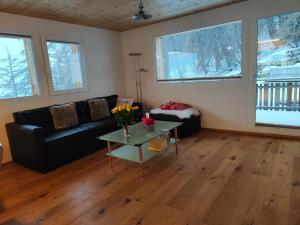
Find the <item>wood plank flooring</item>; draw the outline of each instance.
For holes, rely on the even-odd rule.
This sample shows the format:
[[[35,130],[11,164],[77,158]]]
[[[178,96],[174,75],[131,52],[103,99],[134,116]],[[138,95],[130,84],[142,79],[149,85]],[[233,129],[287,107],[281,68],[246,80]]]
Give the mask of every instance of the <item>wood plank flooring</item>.
[[[82,225],[198,225],[300,225],[300,141],[258,137],[239,134],[224,133],[213,131],[203,131],[189,138],[181,140],[179,146],[179,155],[175,154],[173,145],[165,153],[146,163],[145,178],[140,178],[139,167],[135,164],[115,159],[113,163],[113,171],[109,166],[109,162],[105,155],[105,149],[45,175],[34,172],[13,163],[6,165],[0,169],[0,225],[38,225],[42,224],[65,225],[69,224]]]

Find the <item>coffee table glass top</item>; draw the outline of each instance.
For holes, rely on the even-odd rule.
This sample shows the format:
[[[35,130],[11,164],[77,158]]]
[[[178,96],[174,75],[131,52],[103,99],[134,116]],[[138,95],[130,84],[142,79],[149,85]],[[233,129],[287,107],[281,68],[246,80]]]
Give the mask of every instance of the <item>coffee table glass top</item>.
[[[130,127],[130,136],[128,137],[124,137],[124,134],[123,129],[121,129],[99,137],[99,139],[106,141],[115,142],[123,144],[136,146],[144,144],[155,138],[160,136],[176,128],[182,124],[181,122],[161,121],[155,121],[155,125],[151,127],[145,127],[140,123],[135,124],[131,126]]]

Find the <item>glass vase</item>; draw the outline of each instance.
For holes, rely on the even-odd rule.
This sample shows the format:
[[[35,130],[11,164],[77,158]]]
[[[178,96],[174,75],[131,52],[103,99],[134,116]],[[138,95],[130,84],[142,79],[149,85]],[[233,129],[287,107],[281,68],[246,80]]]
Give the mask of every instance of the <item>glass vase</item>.
[[[127,126],[123,126],[123,130],[124,134],[125,137],[129,137],[130,135],[130,129],[129,128],[131,127]]]

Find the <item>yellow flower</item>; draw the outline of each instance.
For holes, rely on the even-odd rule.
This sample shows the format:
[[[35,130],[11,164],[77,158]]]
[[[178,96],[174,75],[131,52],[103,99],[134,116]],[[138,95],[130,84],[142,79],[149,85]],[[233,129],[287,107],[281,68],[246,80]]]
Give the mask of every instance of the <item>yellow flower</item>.
[[[117,106],[112,109],[111,112],[114,114],[121,112],[125,112],[123,111],[129,112],[134,111],[139,109],[139,107],[137,106],[133,106],[135,107],[128,105],[124,105],[120,106]]]
[[[110,111],[114,114],[117,112],[118,108],[116,107],[115,107]]]

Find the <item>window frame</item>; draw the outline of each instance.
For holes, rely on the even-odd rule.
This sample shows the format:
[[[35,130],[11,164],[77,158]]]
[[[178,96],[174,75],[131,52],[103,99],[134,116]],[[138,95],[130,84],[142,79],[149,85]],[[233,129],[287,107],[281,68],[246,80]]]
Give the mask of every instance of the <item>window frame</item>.
[[[258,43],[258,33],[259,35],[258,26],[259,20],[265,18],[274,17],[282,15],[287,14],[298,12],[300,11],[300,7],[292,4],[287,6],[287,8],[274,10],[266,10],[264,9],[260,11],[255,13],[251,21],[252,29],[254,31],[252,35],[252,40],[253,38],[255,48],[252,49],[251,56],[252,60],[254,60],[253,64],[251,66],[253,71],[252,82],[250,82],[252,93],[255,93],[251,96],[253,100],[248,102],[253,104],[251,107],[253,119],[254,119],[253,123],[255,128],[259,127],[266,128],[266,127],[279,128],[298,129],[300,128],[299,126],[295,126],[279,124],[272,124],[260,122],[257,122],[257,115],[256,111],[257,99],[257,94],[258,94],[256,85],[258,78],[257,67],[258,69],[258,54],[257,56],[259,44]]]
[[[58,95],[74,94],[77,93],[85,92],[89,91],[88,86],[86,67],[86,63],[85,58],[83,41],[82,40],[71,37],[67,37],[59,35],[44,35],[40,34],[41,38],[43,53],[44,61],[46,69],[46,72],[48,87],[49,94],[53,96]],[[58,91],[55,91],[54,88],[52,79],[52,75],[49,56],[48,54],[47,41],[57,42],[58,43],[73,44],[77,44],[79,45],[80,57],[80,64],[82,76],[83,83],[83,87],[81,88],[70,89]]]
[[[270,17],[274,17],[282,15],[287,14],[298,12],[297,8],[293,9],[281,10],[274,11],[268,12],[270,11],[264,11],[256,14],[255,17],[252,22],[255,24],[253,25],[252,25],[255,32],[254,31],[255,39],[254,37],[255,43],[254,42],[255,47],[254,62],[253,69],[254,67],[254,72],[253,79],[254,77],[254,82],[256,82],[258,77],[257,71],[258,65],[258,58],[257,54],[259,45],[258,42],[258,23],[260,19],[268,18]],[[300,7],[299,10],[300,12]]]
[[[31,41],[31,47],[33,58],[35,72],[35,76],[34,78],[36,82],[36,86],[35,90],[31,84],[32,90],[32,95],[28,96],[20,96],[5,98],[1,98],[0,96],[0,101],[4,101],[19,100],[33,98],[40,97],[41,95],[41,88],[40,84],[41,84],[40,76],[39,63],[38,59],[37,54],[35,43],[35,38],[33,34],[28,32],[16,32],[8,30],[1,30],[0,33],[1,36],[14,37],[29,38]]]
[[[153,45],[154,45],[153,49],[154,66],[156,82],[161,83],[172,83],[197,82],[210,81],[231,80],[241,80],[243,79],[244,67],[244,47],[245,43],[244,42],[245,28],[244,19],[240,18],[236,18],[236,19],[228,21],[223,21],[218,23],[210,24],[204,26],[198,27],[193,27],[187,30],[177,31],[176,31],[172,33],[167,33],[161,34],[158,36],[154,37]],[[241,72],[239,76],[228,76],[220,77],[222,76],[206,77],[200,77],[177,79],[159,79],[158,67],[157,54],[156,56],[157,48],[156,43],[157,39],[166,36],[178,34],[195,31],[198,30],[207,29],[232,23],[237,23],[235,22],[240,22],[241,26]]]

